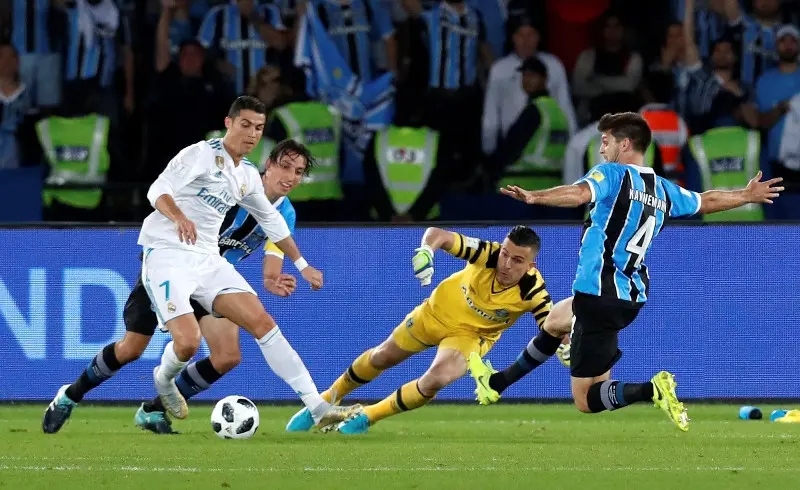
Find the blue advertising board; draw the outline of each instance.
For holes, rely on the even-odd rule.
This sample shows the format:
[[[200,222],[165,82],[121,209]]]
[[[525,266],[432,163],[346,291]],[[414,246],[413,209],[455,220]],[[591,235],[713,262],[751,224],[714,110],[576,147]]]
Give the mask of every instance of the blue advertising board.
[[[613,377],[630,381],[648,380],[659,369],[675,372],[682,398],[799,398],[797,331],[800,307],[796,298],[800,289],[800,225],[709,225],[705,226],[670,225],[659,235],[646,259],[651,275],[651,298],[635,322],[620,335],[623,354]],[[60,385],[71,382],[103,346],[123,336],[122,308],[140,271],[138,229],[81,228],[73,229],[32,229],[0,229],[0,400],[50,400]],[[420,287],[411,270],[410,259],[425,229],[417,227],[351,228],[299,228],[295,236],[308,261],[325,272],[325,288],[314,293],[300,280],[297,292],[289,298],[274,297],[263,291],[260,257],[253,257],[238,266],[308,367],[320,390],[326,388],[362,351],[381,342],[414,306],[420,303],[431,290]],[[242,364],[198,398],[211,401],[233,393],[259,400],[293,400],[296,396],[267,366],[254,340],[242,331]],[[578,225],[535,225],[544,245],[537,261],[555,302],[570,295],[581,231]],[[158,332],[141,360],[123,368],[119,374],[87,396],[87,400],[139,400],[153,396],[152,370],[170,336]],[[505,393],[506,398],[569,399],[569,372],[554,359]],[[424,372],[434,352],[425,352],[386,373],[353,395],[363,399],[379,399]],[[533,319],[527,316],[506,332],[488,356],[496,367],[512,362],[536,331]],[[472,400],[473,383],[468,377],[440,392],[439,400]],[[456,228],[463,234],[501,241],[508,227],[469,226]],[[436,258],[434,282],[455,271],[464,264],[442,252]],[[204,344],[198,356],[208,355]]]

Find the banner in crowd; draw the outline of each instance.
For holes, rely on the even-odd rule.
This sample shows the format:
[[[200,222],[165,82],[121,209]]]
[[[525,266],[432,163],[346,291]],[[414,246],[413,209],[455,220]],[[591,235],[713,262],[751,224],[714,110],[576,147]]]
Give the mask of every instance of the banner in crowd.
[[[796,298],[800,287],[800,225],[761,225],[697,226],[677,225],[664,228],[646,259],[651,275],[651,298],[635,322],[620,335],[623,356],[614,371],[614,378],[642,382],[663,368],[676,374],[682,398],[799,397],[797,331],[800,306]],[[0,400],[50,400],[60,386],[74,380],[100,348],[124,335],[122,309],[140,270],[137,229],[0,229],[0,366]],[[405,315],[431,292],[414,278],[410,260],[425,229],[417,227],[359,228],[300,228],[295,236],[306,258],[325,273],[325,288],[314,293],[300,278],[297,293],[285,299],[267,294],[262,287],[260,256],[251,257],[239,266],[243,276],[259,291],[262,301],[306,363],[320,390],[326,388],[360,353],[384,340]],[[292,400],[296,396],[267,366],[253,338],[241,330],[242,364],[198,398],[214,400],[229,394],[241,394],[257,400]],[[534,227],[542,238],[542,250],[537,260],[555,302],[570,295],[581,231],[578,225],[544,225]],[[139,400],[153,396],[152,370],[170,336],[157,332],[143,357],[86,397],[90,400]],[[503,394],[506,398],[569,399],[569,372],[554,359]],[[432,350],[388,371],[353,395],[365,399],[380,398],[424,372],[433,356]],[[497,368],[512,362],[537,330],[531,317],[524,317],[500,339],[488,356]],[[436,254],[434,284],[463,266],[462,261],[441,252]],[[468,376],[440,393],[439,399],[472,400],[473,382]],[[460,227],[460,233],[498,241],[503,239],[506,227]],[[209,354],[204,344],[198,357]],[[295,273],[290,263],[284,270]]]

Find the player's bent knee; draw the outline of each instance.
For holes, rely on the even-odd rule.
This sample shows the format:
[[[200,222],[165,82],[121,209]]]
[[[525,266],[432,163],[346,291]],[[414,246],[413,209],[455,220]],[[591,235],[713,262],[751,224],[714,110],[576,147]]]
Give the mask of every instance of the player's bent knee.
[[[552,336],[559,337],[570,333],[572,325],[572,299],[568,298],[557,303],[552,309],[545,322],[543,329]]]
[[[449,361],[447,362],[435,362],[423,376],[425,386],[438,391],[459,379],[466,373],[466,362]]]
[[[546,332],[552,336],[557,337],[561,337],[570,333],[572,324],[572,315],[558,315],[554,317],[548,316],[543,327]]]
[[[574,400],[575,407],[581,412],[586,413],[593,413],[588,404],[586,397],[575,397]]]
[[[211,362],[215,369],[221,374],[229,372],[239,365],[241,361],[241,353],[238,351],[221,354],[217,356],[212,352],[211,357],[210,355]]]
[[[406,351],[402,349],[395,343],[393,339],[389,338],[378,346],[373,349],[370,355],[370,363],[374,368],[384,370],[393,367],[409,357],[412,353]]]
[[[250,333],[254,338],[258,339],[262,338],[273,329],[277,327],[277,325],[273,318],[269,314],[262,310],[262,312],[256,316],[250,321],[243,323],[242,327]]]
[[[570,332],[570,326],[568,325],[565,330],[562,325],[557,323],[548,323],[549,317],[546,321],[544,326],[542,327],[545,332],[554,337],[562,337]]]
[[[370,363],[374,368],[384,370],[394,366],[396,364],[391,358],[389,354],[386,349],[382,349],[382,345],[374,348],[370,355],[369,359]]]
[[[575,406],[578,410],[584,413],[593,413],[588,403],[588,393],[589,389],[597,378],[577,378],[573,377],[571,382],[572,386],[572,394]]]
[[[149,344],[151,337],[130,332],[126,332],[123,338],[115,344],[114,352],[120,364],[124,365],[139,359]]]
[[[181,329],[171,329],[171,333],[173,340],[173,348],[178,358],[185,361],[191,358],[197,351],[199,349],[202,338],[199,328],[192,329],[190,328],[185,328]]]

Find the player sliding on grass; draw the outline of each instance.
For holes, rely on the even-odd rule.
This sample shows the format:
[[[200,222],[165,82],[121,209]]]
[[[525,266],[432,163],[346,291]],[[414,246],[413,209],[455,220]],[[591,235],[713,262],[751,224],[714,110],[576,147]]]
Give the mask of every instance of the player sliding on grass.
[[[255,98],[241,97],[233,103],[226,119],[227,134],[223,140],[215,139],[193,145],[180,152],[151,187],[148,197],[157,210],[145,221],[139,241],[145,248],[142,279],[134,289],[127,303],[124,315],[127,331],[123,340],[105,347],[72,385],[63,385],[46,411],[42,425],[45,433],[55,433],[61,428],[85,393],[111,377],[124,365],[138,358],[147,346],[157,324],[156,313],[173,335],[154,374],[156,386],[163,404],[176,418],[185,418],[189,412],[185,400],[208,386],[238,363],[238,323],[255,336],[270,367],[293,388],[312,411],[314,420],[324,425],[342,420],[358,407],[334,407],[322,399],[300,358],[287,342],[250,287],[231,265],[258,248],[269,238],[269,250],[286,251],[307,281],[316,289],[322,286],[322,274],[305,263],[293,242],[286,221],[269,201],[257,172],[244,157],[261,137],[264,124],[264,105]],[[277,202],[291,186],[308,168],[308,152],[303,146],[287,140],[276,147],[270,157],[268,184],[274,177],[275,202],[293,222],[293,211],[287,200]],[[136,424],[155,432],[172,432],[160,404],[151,402],[137,413]],[[294,288],[294,280],[279,274],[280,266],[265,256],[265,285],[273,293],[287,296]],[[208,311],[216,311],[232,321],[206,321],[210,326],[206,333],[212,357],[186,366],[199,345],[200,335],[197,319],[208,318]],[[247,210],[235,213],[230,226],[220,240],[219,231],[226,214],[237,203]],[[225,258],[219,255],[221,245]]]
[[[428,348],[438,346],[438,351],[429,369],[420,378],[410,381],[379,403],[365,407],[362,413],[338,425],[339,432],[353,434],[366,432],[370,426],[387,417],[425,405],[443,388],[463,376],[467,370],[467,360],[471,353],[485,354],[499,338],[502,332],[512,326],[523,314],[530,313],[540,326],[544,323],[552,304],[543,279],[536,267],[535,257],[540,247],[540,239],[533,230],[519,225],[511,230],[502,244],[479,240],[436,228],[428,228],[413,258],[414,273],[424,286],[431,283],[434,250],[441,249],[468,262],[462,270],[443,280],[425,301],[411,312],[382,344],[362,353],[322,396],[328,401],[345,396],[358,387],[375,379],[383,371]],[[313,421],[307,409],[302,409],[287,424],[288,431],[305,431],[312,427]]]
[[[622,354],[618,347],[618,333],[633,322],[647,299],[649,284],[648,268],[643,263],[645,255],[667,218],[719,212],[752,203],[772,203],[784,187],[772,187],[783,179],[777,178],[761,183],[761,172],[743,189],[731,191],[712,190],[699,194],[689,191],[655,175],[651,168],[643,166],[644,154],[651,141],[651,132],[646,122],[637,113],[606,114],[600,121],[598,128],[602,133],[601,153],[607,162],[593,169],[575,184],[538,191],[528,191],[512,185],[500,191],[529,204],[568,207],[579,207],[589,202],[593,204],[582,240],[571,302],[574,316],[571,332],[560,323],[545,324],[543,329],[529,344],[515,363],[503,373],[497,373],[475,353],[470,357],[470,370],[477,383],[476,393],[481,404],[495,403],[505,385],[499,381],[512,369],[515,381],[542,364],[555,353],[563,335],[570,332],[571,344],[571,384],[574,403],[581,412],[590,413],[619,409],[636,402],[651,400],[683,431],[688,430],[689,419],[685,407],[677,400],[674,376],[666,371],[658,372],[648,383],[628,383],[611,380],[610,371]],[[563,301],[563,308],[567,308],[568,299]]]

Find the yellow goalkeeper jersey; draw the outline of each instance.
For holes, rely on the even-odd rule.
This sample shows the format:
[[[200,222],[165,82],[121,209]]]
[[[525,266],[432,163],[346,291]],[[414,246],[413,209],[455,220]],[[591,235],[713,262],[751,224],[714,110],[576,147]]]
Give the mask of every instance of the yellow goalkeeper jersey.
[[[448,252],[468,262],[464,268],[443,280],[434,290],[423,306],[425,312],[447,327],[462,330],[473,330],[485,337],[496,340],[504,330],[510,327],[525,313],[532,313],[540,329],[553,306],[541,273],[536,269],[531,269],[515,286],[503,287],[496,282],[496,270],[501,244],[467,237],[455,232],[454,246]]]

